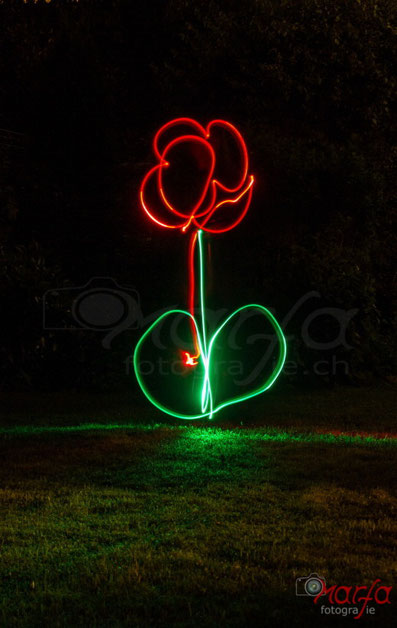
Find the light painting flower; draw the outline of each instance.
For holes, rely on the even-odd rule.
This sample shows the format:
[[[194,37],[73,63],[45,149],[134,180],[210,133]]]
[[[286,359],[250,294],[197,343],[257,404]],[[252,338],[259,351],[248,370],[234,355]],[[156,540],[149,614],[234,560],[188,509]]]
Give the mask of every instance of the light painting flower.
[[[248,155],[244,140],[238,130],[231,123],[221,120],[213,120],[205,128],[196,121],[189,118],[179,118],[169,122],[160,128],[153,141],[153,150],[158,162],[144,177],[140,191],[140,198],[143,209],[152,221],[162,227],[187,231],[190,226],[212,233],[219,233],[228,231],[236,226],[246,214],[251,201],[254,177],[248,174]],[[221,141],[228,144],[229,150],[220,150]],[[229,160],[225,159],[224,154],[229,155]]]

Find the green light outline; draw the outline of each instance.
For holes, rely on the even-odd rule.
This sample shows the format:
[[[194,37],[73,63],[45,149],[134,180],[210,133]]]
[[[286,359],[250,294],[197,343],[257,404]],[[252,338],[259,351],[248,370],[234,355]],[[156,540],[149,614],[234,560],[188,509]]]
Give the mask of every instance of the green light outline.
[[[287,347],[285,338],[280,326],[274,316],[264,306],[257,304],[251,304],[240,307],[228,316],[219,328],[215,331],[210,340],[207,352],[207,340],[205,320],[204,289],[204,266],[202,244],[202,230],[198,231],[200,275],[200,305],[202,328],[202,337],[194,316],[189,312],[179,309],[171,310],[160,315],[143,334],[136,345],[133,357],[134,370],[138,382],[144,394],[151,403],[160,410],[176,418],[187,420],[193,420],[206,418],[210,419],[223,408],[241,402],[258,395],[270,388],[280,374],[286,359]],[[201,396],[201,414],[189,415],[179,413],[172,410],[163,405],[154,398],[147,389],[139,372],[139,363],[141,347],[146,338],[160,321],[173,314],[183,314],[189,317],[193,322],[196,330],[200,353],[200,358],[203,362],[204,372],[204,381]],[[225,326],[235,315],[248,308],[255,308],[262,312],[274,328],[280,347],[277,363],[272,373],[266,380],[263,385],[252,392],[232,398],[213,407],[213,399],[211,387],[211,355],[215,340]]]
[[[200,305],[203,342],[202,341],[203,350],[202,351],[200,341],[200,356],[204,363],[204,380],[201,398],[201,409],[204,413],[210,403],[210,412],[209,419],[212,415],[213,405],[213,400],[209,373],[210,369],[209,358],[207,351],[207,342],[205,316],[204,285],[204,262],[202,238],[203,230],[198,231],[199,257],[200,291]],[[198,328],[196,324],[196,329],[199,337]]]

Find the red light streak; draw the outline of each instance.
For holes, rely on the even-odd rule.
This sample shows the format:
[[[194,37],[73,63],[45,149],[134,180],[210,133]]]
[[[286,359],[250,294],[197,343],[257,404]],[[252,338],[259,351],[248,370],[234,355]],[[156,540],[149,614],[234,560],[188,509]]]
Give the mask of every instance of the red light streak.
[[[194,232],[191,238],[189,250],[189,306],[188,310],[192,316],[191,321],[191,325],[192,335],[196,353],[193,357],[189,355],[191,354],[185,353],[187,359],[187,355],[192,360],[196,360],[196,362],[185,361],[186,364],[192,366],[196,364],[200,355],[200,351],[196,327],[193,321],[194,317],[195,291],[195,248],[197,240],[197,232]]]
[[[217,204],[207,216],[205,220],[199,225],[193,217],[193,223],[210,233],[222,233],[230,230],[239,224],[246,214],[248,210],[251,201],[252,195],[252,188],[254,181],[253,175],[250,176],[250,181],[244,190],[240,194],[238,197],[232,200],[227,199]],[[215,211],[222,205],[230,203],[231,204],[236,203],[248,192],[246,204],[245,204],[244,208],[236,220],[230,224],[227,228],[219,229],[215,229],[205,228],[206,223],[212,216]]]
[[[149,180],[153,173],[157,171],[160,166],[157,165],[148,172],[144,178],[141,187],[140,192],[140,196],[141,204],[144,210],[151,220],[160,226],[167,228],[181,228],[184,223],[180,225],[171,225],[164,223],[157,219],[149,209],[145,201],[144,195],[144,191],[148,180]]]
[[[197,356],[190,356],[192,355],[188,352],[183,352],[183,353],[185,357],[184,359],[184,363],[185,365],[190,367],[195,366],[198,364],[197,360]]]

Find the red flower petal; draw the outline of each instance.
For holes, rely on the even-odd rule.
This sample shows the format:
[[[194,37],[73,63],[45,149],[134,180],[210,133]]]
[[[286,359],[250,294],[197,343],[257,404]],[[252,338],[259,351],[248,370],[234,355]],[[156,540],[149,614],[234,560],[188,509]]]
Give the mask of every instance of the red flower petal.
[[[166,206],[175,214],[179,216],[193,216],[199,212],[206,197],[211,181],[215,165],[215,154],[209,143],[204,139],[197,136],[189,136],[185,135],[170,142],[162,153],[162,162],[158,171],[158,183],[160,194]]]

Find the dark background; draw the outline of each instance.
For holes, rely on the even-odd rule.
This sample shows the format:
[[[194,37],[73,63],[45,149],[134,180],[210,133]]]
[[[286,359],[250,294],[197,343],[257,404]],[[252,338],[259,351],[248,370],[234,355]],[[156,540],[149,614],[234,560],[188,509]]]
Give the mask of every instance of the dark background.
[[[43,330],[42,297],[48,289],[81,287],[93,277],[108,277],[139,292],[143,315],[185,301],[184,236],[165,232],[147,222],[138,204],[140,179],[154,163],[150,139],[161,124],[176,116],[190,116],[204,124],[220,116],[236,124],[246,139],[256,183],[251,209],[238,229],[212,239],[214,277],[213,306],[229,308],[254,301],[274,308],[280,321],[299,298],[312,289],[322,296],[299,310],[288,327],[290,356],[298,366],[288,379],[299,387],[307,381],[366,383],[372,378],[390,378],[393,374],[393,254],[396,242],[393,230],[393,138],[394,50],[392,40],[393,2],[308,0],[297,3],[276,0],[131,2],[119,0],[67,2],[0,2],[1,45],[0,54],[0,248],[1,350],[0,389],[114,389],[131,385],[132,376],[126,378],[125,363],[140,332],[129,330],[114,337],[109,350],[102,346],[103,333],[86,330]],[[318,306],[359,310],[348,326],[347,340],[352,348],[338,347],[337,358],[346,360],[350,368],[321,378],[312,374],[313,363],[332,354],[307,348],[300,335],[305,316]],[[335,320],[325,316],[313,332],[321,343],[336,337]],[[70,314],[71,300],[51,304],[55,318]]]

